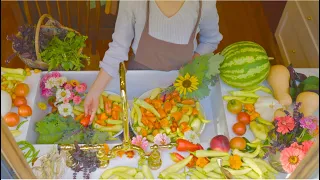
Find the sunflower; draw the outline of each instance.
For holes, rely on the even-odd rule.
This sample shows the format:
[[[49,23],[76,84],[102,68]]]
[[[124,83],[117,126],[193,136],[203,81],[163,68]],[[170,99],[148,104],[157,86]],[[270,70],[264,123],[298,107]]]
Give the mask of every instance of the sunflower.
[[[179,92],[181,94],[187,95],[185,94],[188,92],[192,92],[198,89],[199,81],[198,83],[198,78],[195,76],[190,76],[188,72],[183,78],[183,76],[179,76],[176,80],[174,84],[174,85]]]

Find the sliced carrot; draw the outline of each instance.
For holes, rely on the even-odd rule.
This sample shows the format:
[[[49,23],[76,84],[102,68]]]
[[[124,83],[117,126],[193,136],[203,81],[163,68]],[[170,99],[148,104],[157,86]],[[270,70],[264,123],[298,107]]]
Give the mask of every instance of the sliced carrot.
[[[189,126],[187,122],[183,122],[180,124],[181,128],[185,128]]]
[[[199,113],[197,109],[195,108],[193,108],[192,115],[198,115]]]
[[[128,151],[124,154],[126,154],[129,159],[130,157],[130,159],[134,157],[135,153],[135,152],[131,150],[132,151]]]
[[[169,94],[166,96],[166,100],[171,100],[172,96],[173,95]]]
[[[155,129],[160,129],[161,127],[160,122],[155,122],[154,125]]]
[[[185,114],[189,111],[189,107],[187,106],[183,106],[181,110],[182,113]]]
[[[185,128],[184,128],[181,130],[183,134],[184,133],[188,131],[191,130],[191,127],[187,127]]]
[[[102,113],[100,116],[100,120],[107,120],[108,118],[107,114],[106,113]]]
[[[119,120],[119,111],[112,111],[112,119],[115,120]]]
[[[200,167],[201,168],[202,168],[210,162],[207,158],[203,157],[199,157],[196,162],[196,166]]]
[[[172,97],[176,97],[179,96],[179,92],[177,91],[173,91],[172,93]]]
[[[167,114],[168,113],[170,112],[172,108],[172,104],[168,101],[167,100],[164,104],[164,110]]]
[[[180,103],[181,102],[181,98],[182,97],[178,96],[174,98],[176,102]]]
[[[143,137],[146,137],[148,134],[147,130],[143,128],[142,127],[140,132]]]
[[[140,109],[143,115],[146,111],[147,110],[141,107],[140,108]]]
[[[187,105],[194,105],[195,103],[195,101],[191,99],[186,99],[184,100],[180,103]]]
[[[167,115],[163,109],[162,108],[158,108],[157,110],[160,115],[160,117],[161,119],[166,117]]]
[[[171,99],[170,102],[172,105],[173,107],[176,103],[174,99],[173,99]]]
[[[159,130],[155,129],[154,131],[153,129],[152,135],[155,136],[159,133]]]
[[[152,101],[152,105],[157,109],[162,107],[162,103],[164,102],[160,101],[162,100],[156,99]]]
[[[147,126],[148,124],[148,119],[146,117],[142,117],[141,122],[145,125]]]
[[[106,126],[107,125],[104,120],[99,120],[97,121],[96,122],[96,123],[102,126]]]
[[[147,125],[150,130],[152,130],[154,126],[153,126],[152,122],[149,121],[148,125]]]
[[[171,114],[171,119],[172,117],[174,121],[179,121],[182,117],[183,114],[181,112],[177,111],[178,112],[175,112]]]
[[[120,106],[115,104],[114,103],[112,110],[113,111],[119,111],[120,113],[121,110]]]
[[[152,100],[150,98],[146,98],[145,100],[144,98],[144,101],[150,104],[152,104]]]
[[[107,127],[113,127],[115,125],[113,124],[106,124]]]
[[[153,123],[158,119],[155,117],[148,117],[148,120]]]
[[[148,117],[154,117],[155,116],[152,112],[148,111],[147,110],[144,114]]]
[[[120,158],[121,157],[125,154],[125,151],[123,150],[119,150],[118,152],[117,150],[117,154]]]
[[[169,122],[167,118],[164,118],[160,120],[160,123],[161,127],[168,127],[169,126]]]

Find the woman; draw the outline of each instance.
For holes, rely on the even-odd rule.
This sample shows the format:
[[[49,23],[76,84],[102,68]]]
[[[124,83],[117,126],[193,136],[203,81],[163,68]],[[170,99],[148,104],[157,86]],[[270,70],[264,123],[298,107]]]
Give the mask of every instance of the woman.
[[[112,42],[109,44],[109,48],[100,64],[101,69],[85,100],[85,114],[95,114],[98,106],[98,98],[99,96],[113,77],[118,77],[118,73],[119,63],[128,59],[128,54],[131,43],[135,56],[131,57],[128,63],[128,69],[136,69],[143,70],[148,69],[168,71],[178,69],[185,64],[191,61],[194,57],[213,52],[217,47],[223,36],[219,32],[219,28],[218,24],[219,18],[217,13],[215,1],[166,1],[156,0],[154,1],[121,1]],[[198,45],[196,38],[198,31],[200,35],[199,39],[200,43]]]

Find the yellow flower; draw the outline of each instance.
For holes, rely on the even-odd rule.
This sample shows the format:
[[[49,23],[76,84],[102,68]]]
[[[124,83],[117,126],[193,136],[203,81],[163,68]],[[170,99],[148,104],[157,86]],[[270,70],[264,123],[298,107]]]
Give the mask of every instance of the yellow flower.
[[[34,69],[34,73],[40,73],[41,71],[42,70],[36,69]]]
[[[198,78],[195,76],[190,76],[188,72],[183,78],[183,76],[179,76],[176,80],[174,84],[174,85],[179,92],[181,94],[187,95],[186,94],[187,92],[191,92],[197,90],[199,85]]]
[[[78,86],[80,84],[79,81],[75,80],[70,80],[70,82],[69,83],[74,87]]]
[[[45,103],[41,102],[39,102],[38,105],[39,109],[44,110],[48,109],[47,108],[47,105]]]

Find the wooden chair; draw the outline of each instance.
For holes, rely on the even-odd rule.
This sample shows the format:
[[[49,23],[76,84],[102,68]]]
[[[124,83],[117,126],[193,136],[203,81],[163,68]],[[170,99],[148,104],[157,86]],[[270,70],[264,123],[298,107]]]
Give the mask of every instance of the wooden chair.
[[[83,52],[91,58],[91,64],[84,69],[89,70],[97,70],[99,67],[99,62],[102,58],[104,53],[108,47],[108,42],[110,42],[112,38],[111,36],[113,32],[114,28],[114,24],[116,17],[110,17],[113,15],[108,15],[109,19],[104,18],[104,21],[108,21],[110,25],[106,28],[103,28],[101,33],[101,16],[105,17],[107,16],[103,14],[105,9],[101,10],[101,5],[100,1],[95,1],[95,8],[91,9],[90,6],[90,1],[48,1],[50,0],[42,1],[25,1],[21,2],[26,20],[28,24],[36,24],[39,18],[43,14],[50,14],[54,18],[64,25],[71,28],[76,30],[82,34],[88,36],[87,45]]]

